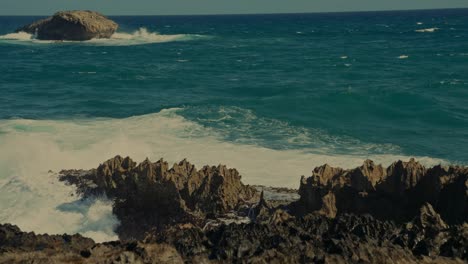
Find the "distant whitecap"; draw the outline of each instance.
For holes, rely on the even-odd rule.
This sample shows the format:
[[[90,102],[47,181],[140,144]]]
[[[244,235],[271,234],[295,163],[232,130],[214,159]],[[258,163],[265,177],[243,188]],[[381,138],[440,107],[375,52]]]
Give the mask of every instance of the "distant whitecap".
[[[43,40],[36,39],[34,35],[24,32],[12,33],[0,36],[0,42],[5,41],[9,43],[26,44],[30,43],[37,44],[66,43],[76,43],[103,46],[127,46],[138,45],[179,41],[185,41],[203,37],[205,36],[197,35],[180,34],[166,35],[160,34],[156,32],[150,32],[145,28],[140,28],[132,33],[118,32],[112,35],[112,37],[108,39],[93,39],[86,41],[65,41]]]
[[[423,29],[415,30],[415,32],[424,33],[432,33],[440,29],[438,28],[426,28],[428,29]]]

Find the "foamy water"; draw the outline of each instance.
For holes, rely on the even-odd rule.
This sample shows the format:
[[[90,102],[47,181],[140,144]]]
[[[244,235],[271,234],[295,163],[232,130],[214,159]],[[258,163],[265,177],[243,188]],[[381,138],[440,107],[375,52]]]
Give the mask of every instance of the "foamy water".
[[[298,188],[300,175],[308,175],[314,167],[326,163],[347,168],[358,166],[367,158],[371,158],[380,163],[387,165],[396,160],[410,158],[405,156],[391,155],[360,156],[312,154],[296,150],[275,150],[259,146],[229,143],[222,140],[219,134],[186,119],[177,114],[178,109],[168,109],[159,113],[122,119],[96,119],[56,121],[48,120],[0,120],[0,169],[0,222],[7,222],[16,224],[26,231],[35,231],[41,233],[80,233],[101,242],[118,238],[112,231],[119,224],[112,212],[111,203],[105,199],[81,200],[75,196],[71,196],[74,192],[74,188],[57,181],[57,175],[48,171],[56,172],[62,169],[75,168],[89,169],[97,166],[101,162],[118,154],[131,157],[137,161],[141,161],[147,157],[154,161],[162,157],[171,163],[187,158],[199,168],[204,165],[226,164],[239,170],[245,183]],[[426,164],[435,164],[443,161],[420,156],[419,160]]]
[[[421,29],[415,30],[415,32],[422,33],[432,33],[440,29],[438,28],[427,28],[425,29]]]
[[[141,28],[131,33],[117,32],[108,39],[94,39],[86,41],[62,41],[40,40],[36,39],[34,35],[25,32],[11,33],[0,36],[0,42],[4,42],[22,44],[31,44],[72,43],[77,43],[90,45],[109,46],[127,46],[169,42],[176,41],[185,41],[205,37],[200,35],[179,34],[169,35],[162,35],[156,32],[150,32],[145,28]]]
[[[268,16],[115,17],[121,27],[133,30],[116,33],[113,38],[78,42],[39,41],[24,33],[9,34],[16,28],[37,18],[0,17],[0,93],[0,222],[16,223],[25,230],[40,233],[81,233],[100,241],[115,239],[114,229],[118,223],[106,198],[83,200],[73,194],[75,189],[57,181],[56,172],[62,169],[78,168],[89,169],[118,154],[130,156],[139,163],[147,157],[154,161],[162,157],[171,163],[187,158],[198,167],[222,163],[240,170],[245,183],[298,188],[300,175],[309,175],[314,167],[326,163],[347,168],[358,166],[368,157],[386,165],[398,159],[408,160],[413,155],[429,166],[442,162],[467,165],[468,125],[467,107],[466,47],[468,18],[466,11],[400,12],[390,15],[360,13],[328,16],[311,14]],[[163,45],[126,46],[165,42]],[[421,33],[413,31],[434,28]]]

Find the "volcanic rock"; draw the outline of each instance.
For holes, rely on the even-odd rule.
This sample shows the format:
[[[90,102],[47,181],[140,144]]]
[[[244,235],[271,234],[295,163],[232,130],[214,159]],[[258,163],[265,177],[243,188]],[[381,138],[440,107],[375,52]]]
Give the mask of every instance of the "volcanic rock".
[[[369,160],[365,161],[363,165],[355,169],[345,170],[325,165],[314,169],[311,177],[301,179],[299,191],[301,198],[289,206],[291,213],[298,216],[314,213],[322,214],[332,218],[343,213],[370,214],[379,219],[386,220],[391,220],[401,223],[408,221],[418,214],[421,207],[428,203],[434,206],[435,211],[439,212],[443,220],[450,224],[462,224],[468,220],[468,169],[463,167],[446,167],[438,166],[428,169],[413,159],[408,162],[399,161],[386,168],[375,164]]]
[[[33,263],[37,264],[60,263],[103,263],[101,264],[113,263],[184,263],[183,259],[174,247],[167,244],[147,244],[139,242],[123,243],[118,241],[99,244],[95,244],[93,240],[85,238],[80,235],[38,235],[31,233],[21,232],[19,228],[8,224],[4,225],[0,225],[0,263]]]
[[[51,17],[37,21],[18,29],[17,32],[24,32],[32,34],[35,34],[36,38],[42,40],[62,40],[83,41],[98,38],[109,38],[114,34],[118,27],[117,23],[96,12],[90,11],[63,11],[56,13]]]
[[[222,215],[234,210],[251,201],[255,202],[258,198],[257,191],[252,187],[242,184],[239,172],[222,165],[216,166],[206,166],[198,171],[195,166],[184,160],[169,169],[168,163],[162,160],[152,163],[147,159],[138,165],[128,157],[124,158],[117,156],[100,165],[97,169],[86,172],[82,171],[62,171],[61,180],[65,181],[78,187],[78,192],[85,196],[104,195],[115,200],[113,211],[121,222],[121,224],[117,231],[121,239],[142,239],[146,231],[152,228],[163,228],[167,225],[178,223],[191,223],[203,226],[207,215]]]
[[[116,156],[90,171],[77,170],[61,171],[61,180],[77,186],[78,192],[84,197],[104,195],[114,200],[114,212],[121,222],[118,233],[122,241],[99,244],[78,235],[48,236],[22,232],[12,225],[0,225],[0,263],[191,263],[466,263],[468,259],[468,227],[466,213],[467,168],[435,166],[427,169],[415,161],[396,162],[387,169],[368,160],[360,167],[346,171],[326,165],[316,168],[309,178],[302,177],[299,191],[300,199],[296,200],[293,190],[264,188],[259,198],[253,187],[242,185],[239,173],[224,166],[211,167],[206,166],[200,170],[185,160],[170,167],[162,160],[154,163],[146,160],[138,164],[127,158]],[[270,201],[276,197],[281,202]]]

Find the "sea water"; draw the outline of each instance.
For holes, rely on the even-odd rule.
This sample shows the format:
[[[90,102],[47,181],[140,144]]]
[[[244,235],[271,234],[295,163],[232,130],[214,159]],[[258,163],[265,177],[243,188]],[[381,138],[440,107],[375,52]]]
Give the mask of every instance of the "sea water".
[[[162,157],[171,164],[186,158],[197,166],[223,164],[239,169],[244,183],[298,188],[300,175],[310,175],[312,168],[326,163],[347,168],[358,166],[367,158],[386,165],[396,160],[415,157],[424,164],[468,164],[468,10],[441,10],[433,11],[275,15],[189,16],[111,17],[121,26],[113,38],[78,42],[41,41],[24,32],[14,33],[15,29],[40,17],[0,17],[0,222],[16,224],[26,231],[57,233],[80,233],[100,241],[117,239],[113,230],[119,223],[112,213],[111,202],[104,197],[84,200],[74,194],[74,188],[57,182],[57,173],[62,169],[80,168],[89,169],[118,154],[141,161],[147,157],[154,161]]]

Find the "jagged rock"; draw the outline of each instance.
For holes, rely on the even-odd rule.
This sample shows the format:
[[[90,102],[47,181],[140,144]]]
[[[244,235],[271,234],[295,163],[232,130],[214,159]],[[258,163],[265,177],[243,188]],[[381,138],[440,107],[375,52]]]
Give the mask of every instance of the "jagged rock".
[[[427,203],[425,203],[421,208],[419,217],[417,217],[415,221],[418,225],[424,229],[430,229],[438,231],[443,230],[448,228],[448,225],[444,222],[440,216],[433,208],[431,204]]]
[[[253,208],[251,217],[255,220],[258,221],[265,221],[269,219],[270,217],[271,212],[272,208],[271,207],[264,198],[264,192],[262,191],[260,195],[260,199],[257,205]]]
[[[93,240],[77,235],[36,235],[32,233],[21,232],[18,227],[10,225],[0,225],[0,263],[100,263],[104,264],[123,263],[184,263],[183,258],[174,247],[167,244],[133,242],[131,243],[111,242],[100,244],[95,244]]]
[[[295,218],[288,213],[287,212],[280,209],[278,209],[274,211],[270,217],[269,222],[270,225],[279,225],[287,222],[293,218]]]
[[[117,23],[96,12],[90,11],[64,11],[56,13],[51,17],[38,21],[18,29],[17,32],[26,32],[31,34],[35,34],[38,39],[45,40],[69,40],[80,41],[89,40],[95,38],[109,38],[114,34],[118,27]]]
[[[336,203],[336,199],[335,195],[331,192],[329,192],[329,193],[322,197],[322,204],[321,208],[318,212],[318,213],[328,217],[333,218],[336,216],[337,212]]]
[[[241,184],[239,172],[224,166],[205,167],[200,170],[185,160],[170,167],[162,159],[154,163],[146,160],[138,165],[130,159],[116,156],[90,171],[74,170],[62,171],[60,179],[76,186],[82,196],[105,195],[114,200],[114,212],[122,223],[117,231],[123,240],[134,238],[140,240],[127,243],[118,241],[99,244],[77,235],[48,236],[22,232],[15,226],[0,225],[0,262],[15,263],[220,263],[466,263],[468,259],[468,226],[466,222],[467,168],[436,166],[428,170],[413,160],[395,163],[386,169],[368,160],[359,168],[345,170],[325,165],[314,170],[309,178],[302,177],[299,191],[300,199],[295,201],[292,190],[282,190],[282,195],[276,195],[272,187],[258,197],[254,188]],[[281,197],[282,203],[271,203],[267,197]],[[290,204],[284,203],[284,196],[289,200]]]
[[[50,236],[46,234],[44,235],[37,235],[32,232],[27,233],[22,231],[16,226],[8,224],[0,225],[0,253],[5,252],[18,250],[22,251],[49,250],[54,250],[55,247],[59,247],[68,252],[78,253],[94,244],[94,240],[83,237],[80,235],[70,235]]]
[[[427,256],[415,256],[410,248],[393,243],[391,239],[399,235],[400,228],[393,223],[374,219],[371,215],[363,216],[345,214],[332,219],[316,214],[300,218],[289,217],[275,223],[257,222],[237,225],[233,224],[219,226],[215,229],[204,231],[194,225],[184,228],[175,227],[167,230],[163,235],[157,236],[159,240],[153,238],[153,242],[173,244],[187,261],[194,259],[227,263],[370,263],[463,263],[462,258],[446,258],[435,255]],[[276,215],[285,213],[279,210],[272,214]]]
[[[206,166],[198,171],[195,166],[184,160],[169,169],[168,163],[162,160],[152,163],[148,159],[137,165],[129,158],[117,156],[100,165],[96,170],[92,170],[87,173],[72,171],[62,171],[61,180],[65,181],[78,187],[78,192],[86,196],[104,194],[115,200],[113,211],[117,216],[121,223],[117,230],[121,239],[141,239],[148,230],[154,227],[163,228],[168,224],[189,222],[203,226],[207,215],[220,215],[236,209],[248,201],[257,199],[257,192],[253,187],[242,185],[241,177],[237,170],[228,168],[222,165],[215,167]]]
[[[456,226],[451,227],[445,223],[429,203],[425,203],[420,209],[419,215],[415,217],[412,221],[405,224],[398,235],[393,238],[393,242],[409,249],[416,255],[437,256],[457,257],[463,259],[467,259],[468,239],[468,232],[459,236],[460,228],[463,230],[463,226],[458,227]]]
[[[409,162],[397,161],[387,168],[387,172],[388,178],[379,185],[379,189],[391,195],[403,195],[408,190],[415,187],[422,177],[426,176],[426,169],[421,164],[412,159],[411,158]]]
[[[324,165],[313,170],[311,178],[302,177],[299,190],[300,200],[289,205],[292,213],[299,216],[314,212],[326,215],[330,217],[345,213],[370,214],[380,219],[394,220],[400,223],[411,220],[418,212],[422,204],[429,203],[436,205],[435,210],[441,213],[443,219],[447,222],[453,224],[466,222],[468,218],[468,169],[460,167],[450,167],[446,169],[440,166],[427,169],[412,158],[409,162],[397,161],[386,169],[379,165],[375,165],[371,160],[366,160],[362,166],[355,169],[345,170]]]

